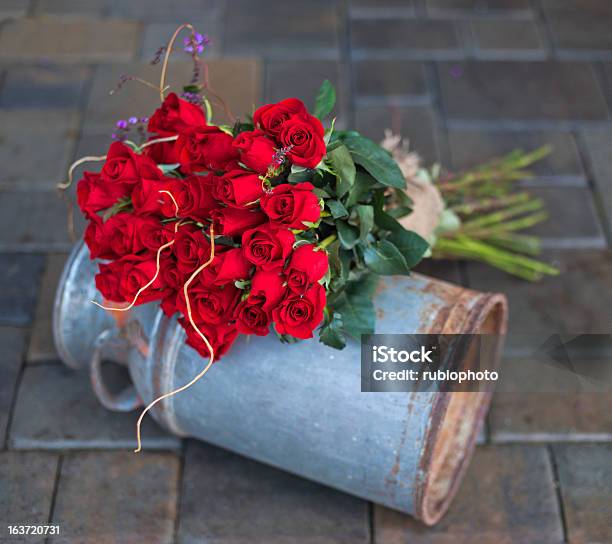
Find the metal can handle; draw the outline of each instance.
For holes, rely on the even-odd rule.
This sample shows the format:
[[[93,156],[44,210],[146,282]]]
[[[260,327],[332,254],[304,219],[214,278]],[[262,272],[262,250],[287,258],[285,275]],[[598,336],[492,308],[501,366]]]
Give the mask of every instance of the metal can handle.
[[[101,368],[105,349],[109,347],[111,343],[120,340],[117,335],[117,329],[113,328],[109,328],[102,331],[95,340],[94,347],[90,362],[90,378],[92,387],[94,392],[103,406],[112,411],[125,412],[129,412],[143,406],[143,402],[140,398],[133,385],[127,387],[118,393],[112,393],[105,382]]]

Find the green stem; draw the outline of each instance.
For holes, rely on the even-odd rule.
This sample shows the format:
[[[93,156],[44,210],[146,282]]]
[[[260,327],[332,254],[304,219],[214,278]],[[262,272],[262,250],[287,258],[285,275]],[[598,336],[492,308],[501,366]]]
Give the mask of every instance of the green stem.
[[[326,248],[332,243],[336,240],[337,236],[336,234],[331,234],[322,241],[319,245],[319,247],[324,248]]]
[[[474,219],[467,221],[462,224],[462,230],[467,232],[491,225],[497,225],[509,219],[521,214],[534,211],[541,210],[543,206],[543,201],[540,199],[532,199],[498,211],[480,216]]]

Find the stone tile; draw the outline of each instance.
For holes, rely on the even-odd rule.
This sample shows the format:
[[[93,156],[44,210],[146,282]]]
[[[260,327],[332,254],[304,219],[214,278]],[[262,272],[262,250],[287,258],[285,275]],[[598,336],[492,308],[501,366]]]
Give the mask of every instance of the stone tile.
[[[438,140],[439,138],[434,114],[431,108],[422,106],[363,106],[358,108],[356,112],[356,128],[366,136],[378,142],[383,138],[385,129],[389,128],[409,140],[411,148],[417,151],[423,159],[425,164],[430,164],[439,158],[440,154]]]
[[[70,250],[73,244],[70,240],[67,229],[66,206],[55,191],[6,191],[1,193],[0,208],[0,251],[55,251],[60,252]],[[30,218],[26,222],[23,218]],[[81,214],[76,213],[77,217]]]
[[[612,542],[612,445],[564,445],[562,446],[553,446],[553,454],[556,462],[567,527],[568,541],[573,543],[600,542]]]
[[[489,416],[489,430],[492,441],[500,443],[506,442],[585,441],[612,441],[612,416],[609,407],[612,402],[612,393],[579,393],[565,392],[555,393],[551,392],[539,393],[499,392],[494,396]],[[511,362],[503,363],[505,368]]]
[[[476,55],[481,58],[519,58],[542,59],[546,57],[547,53],[537,24],[531,21],[485,20],[471,21],[471,28]]]
[[[542,260],[554,263],[562,272],[556,277],[548,277],[538,283],[530,283],[477,263],[468,263],[467,268],[471,288],[487,291],[499,291],[505,293],[510,301],[509,316],[509,334],[525,334],[542,335],[543,342],[552,333],[575,335],[590,333],[609,334],[612,329],[612,278],[609,272],[612,266],[612,250],[568,250],[564,251],[547,251],[541,256]]]
[[[151,61],[159,48],[166,45],[171,38],[178,26],[176,22],[154,22],[146,25],[143,30],[143,38],[140,58],[145,61]],[[188,18],[189,22],[195,27],[197,31],[208,36],[210,41],[203,55],[204,58],[218,57],[222,49],[222,25],[221,20],[217,11],[212,11],[205,20],[198,22],[193,19],[193,15]],[[188,31],[184,30],[178,39],[176,51],[177,51],[176,57],[178,57],[183,46],[182,38],[189,35]]]
[[[552,470],[545,447],[507,446],[503,447],[479,447],[459,491],[446,516],[434,527],[427,528],[420,523],[400,513],[376,506],[374,524],[376,542],[381,544],[400,543],[439,544],[466,544],[476,542],[480,544],[495,544],[520,542],[529,543],[533,542],[557,544],[563,542],[562,525],[559,514]]]
[[[215,12],[219,8],[223,6],[223,0],[173,0],[171,3],[166,0],[131,0],[130,2],[118,1],[112,2],[112,7],[109,15],[115,17],[146,21],[170,22],[175,22],[175,27],[182,23],[190,22],[194,19],[194,15],[198,15],[204,19],[210,22],[211,18],[211,12]]]
[[[43,64],[34,66],[13,66],[8,69],[0,94],[0,106],[4,108],[38,108],[61,109],[79,109],[80,101],[85,85],[91,74],[90,68],[81,66],[68,66]]]
[[[61,525],[61,535],[50,539],[53,544],[81,542],[145,542],[153,544],[172,542],[178,496],[179,459],[175,455],[158,453],[143,453],[136,455],[131,452],[84,452],[66,456],[63,462],[52,523]]]
[[[531,194],[542,199],[550,216],[547,220],[530,229],[523,231],[527,234],[533,234],[542,238],[543,247],[580,248],[602,248],[606,246],[605,238],[594,205],[591,192],[588,188],[576,187],[539,187],[528,189]]]
[[[355,544],[370,542],[368,526],[368,503],[336,491],[219,449],[196,442],[189,442],[185,461],[178,541],[185,544],[199,542],[203,539],[217,543],[287,544],[308,542],[325,544],[350,542]]]
[[[427,100],[428,91],[426,78],[425,67],[423,63],[397,60],[366,60],[353,63],[353,70],[355,82],[355,90],[358,100],[365,97],[369,98],[380,97],[386,99],[423,101]]]
[[[580,120],[603,120],[608,118],[608,111],[592,67],[587,64],[567,62],[487,62],[443,63],[438,65],[443,104],[450,119],[497,120],[507,119],[514,121],[555,120],[571,121]],[[520,82],[530,82],[526,86]]]
[[[44,268],[44,257],[39,255],[0,253],[0,325],[23,326],[30,324],[34,316],[38,291],[38,284]]]
[[[135,23],[115,20],[99,21],[60,21],[40,19],[23,19],[7,23],[0,34],[0,59],[38,60],[51,59],[58,61],[78,61],[82,62],[125,61],[133,59],[139,42],[140,26]]]
[[[46,525],[49,519],[58,465],[58,455],[36,452],[0,452],[0,518],[3,522],[0,528],[0,541],[5,542],[27,541],[29,543],[43,544],[46,538],[31,536],[21,538],[9,537],[7,525]]]
[[[58,119],[59,112],[55,111],[48,114],[39,110],[14,110],[0,114],[4,123],[0,123],[0,160],[3,165],[0,175],[0,189],[24,188],[54,188],[57,183],[65,178],[74,147],[74,132],[68,120]],[[20,125],[15,122],[16,118],[27,112],[30,114],[22,117]],[[68,118],[75,117],[71,114],[66,114]]]
[[[87,371],[76,371],[57,364],[29,366],[24,373],[17,400],[10,439],[11,446],[18,449],[119,448],[134,448],[136,439],[135,426],[139,413],[118,413],[108,411],[99,404],[91,388]],[[143,449],[170,449],[178,447],[179,440],[165,433],[150,417],[146,417],[143,424]],[[123,374],[116,377],[118,383],[124,383]]]
[[[31,332],[27,358],[28,361],[39,361],[43,360],[56,359],[57,357],[53,339],[52,322],[53,306],[56,292],[61,274],[68,255],[66,254],[49,254],[46,258],[46,264],[45,271],[42,278],[34,322]]]
[[[541,131],[525,131],[471,130],[450,129],[448,135],[451,159],[451,167],[458,170],[464,170],[478,165],[491,159],[503,156],[517,149],[521,149],[526,152],[532,151],[546,145],[551,145],[552,151],[547,157],[528,168],[539,180],[549,180],[556,183],[564,183],[585,184],[585,177],[580,156],[574,138],[571,133],[565,132]]]
[[[348,114],[349,104],[349,87],[344,74],[344,68],[335,61],[321,60],[306,60],[301,62],[289,61],[269,61],[266,66],[266,86],[264,96],[264,102],[275,102],[290,97],[300,98],[311,109],[314,105],[315,99],[322,82],[327,79],[336,87],[337,101],[333,114],[339,117],[338,121],[345,121]]]
[[[155,90],[135,82],[127,82],[119,92],[109,96],[109,91],[115,88],[121,74],[133,75],[158,84],[160,75],[160,67],[144,63],[133,63],[124,65],[106,65],[98,67],[94,79],[86,115],[85,131],[106,131],[111,132],[116,120],[134,115],[141,116],[150,116],[159,105],[159,95]],[[236,115],[253,112],[253,105],[261,102],[261,63],[251,59],[213,59],[208,62],[210,84],[216,93],[224,98]],[[192,64],[188,62],[176,62],[169,67],[167,81],[171,86],[171,91],[180,93],[183,85],[188,83],[192,74]],[[221,108],[216,106],[214,119],[219,122],[224,122],[226,118]]]
[[[415,4],[415,0],[349,0],[348,6],[349,8],[349,13],[352,18],[389,18],[410,16],[415,15],[416,11]]]
[[[382,53],[385,58],[393,56],[402,57],[435,58],[451,57],[455,58],[463,56],[461,41],[457,26],[451,21],[416,20],[395,18],[390,19],[354,20],[351,24],[351,45],[355,56],[359,58],[365,56],[378,57]]]
[[[576,50],[588,53],[600,52],[612,57],[612,36],[609,30],[612,25],[612,5],[608,2],[600,0],[543,0],[543,5],[550,29],[555,47],[563,53]]]
[[[30,0],[3,0],[2,5],[0,5],[0,20],[7,18],[14,18],[21,17],[25,16],[30,8]]]
[[[277,2],[273,0],[229,0],[226,4],[227,8],[223,50],[225,54],[256,55],[264,55],[269,58],[291,58],[298,56],[305,58],[338,58],[339,54],[338,21],[334,3],[323,0],[312,0],[308,2]]]
[[[20,329],[4,327],[0,327],[0,450],[4,447],[5,440],[10,414],[12,407],[19,373],[22,363],[22,358],[25,346],[25,332]],[[2,495],[0,492],[0,502]]]
[[[532,16],[532,5],[530,0],[425,0],[428,15],[433,16],[449,17],[454,16],[487,16],[494,15],[507,17],[511,16],[520,17],[528,17]]]
[[[593,178],[597,191],[597,195],[601,202],[601,207],[604,211],[606,221],[608,230],[612,233],[612,156],[610,152],[612,148],[612,132],[607,132],[585,131],[583,135],[585,143],[585,149],[590,165]]]
[[[81,0],[37,0],[35,7],[35,15],[42,17],[58,16],[64,18],[76,18],[81,19],[85,17],[101,17],[108,16],[112,5],[116,3],[114,0],[88,0],[86,3]]]

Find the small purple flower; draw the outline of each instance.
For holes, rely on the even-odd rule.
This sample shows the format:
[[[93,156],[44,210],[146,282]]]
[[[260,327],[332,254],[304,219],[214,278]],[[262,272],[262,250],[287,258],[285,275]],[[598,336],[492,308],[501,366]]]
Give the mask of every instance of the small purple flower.
[[[133,116],[128,119],[128,122],[133,125],[138,123],[138,117]]]
[[[148,123],[149,119],[148,117],[141,117],[140,120],[141,123]]]
[[[192,35],[188,37],[184,38],[184,51],[191,54],[201,54],[206,46],[210,44],[210,40],[207,36],[197,32]]]
[[[117,135],[116,133],[112,133],[111,138],[114,140],[116,140],[118,136]]]
[[[122,119],[116,122],[116,127],[121,130],[125,130],[128,126],[128,122],[125,120]]]

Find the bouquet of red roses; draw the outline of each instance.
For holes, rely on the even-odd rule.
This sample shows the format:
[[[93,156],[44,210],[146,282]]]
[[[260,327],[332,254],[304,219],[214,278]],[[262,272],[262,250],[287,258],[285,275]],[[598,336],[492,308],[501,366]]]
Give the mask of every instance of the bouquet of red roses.
[[[326,129],[321,121],[331,113],[336,93],[329,82],[323,83],[312,114],[300,100],[292,98],[258,108],[249,119],[228,126],[212,124],[209,104],[191,84],[183,98],[170,93],[148,121],[144,142],[139,145],[125,138],[111,144],[100,173],[85,172],[77,187],[77,203],[89,222],[84,237],[93,259],[101,260],[95,286],[115,311],[157,300],[168,317],[177,313],[187,335],[187,343],[207,357],[218,358],[228,351],[238,334],[266,335],[273,329],[282,341],[311,338],[318,326],[320,341],[338,349],[345,345],[345,336],[373,332],[375,318],[371,298],[377,274],[407,274],[429,247],[416,233],[405,230],[394,217],[399,209],[387,210],[387,201],[408,203],[402,191],[405,179],[389,153],[354,131],[334,131],[333,120]]]

